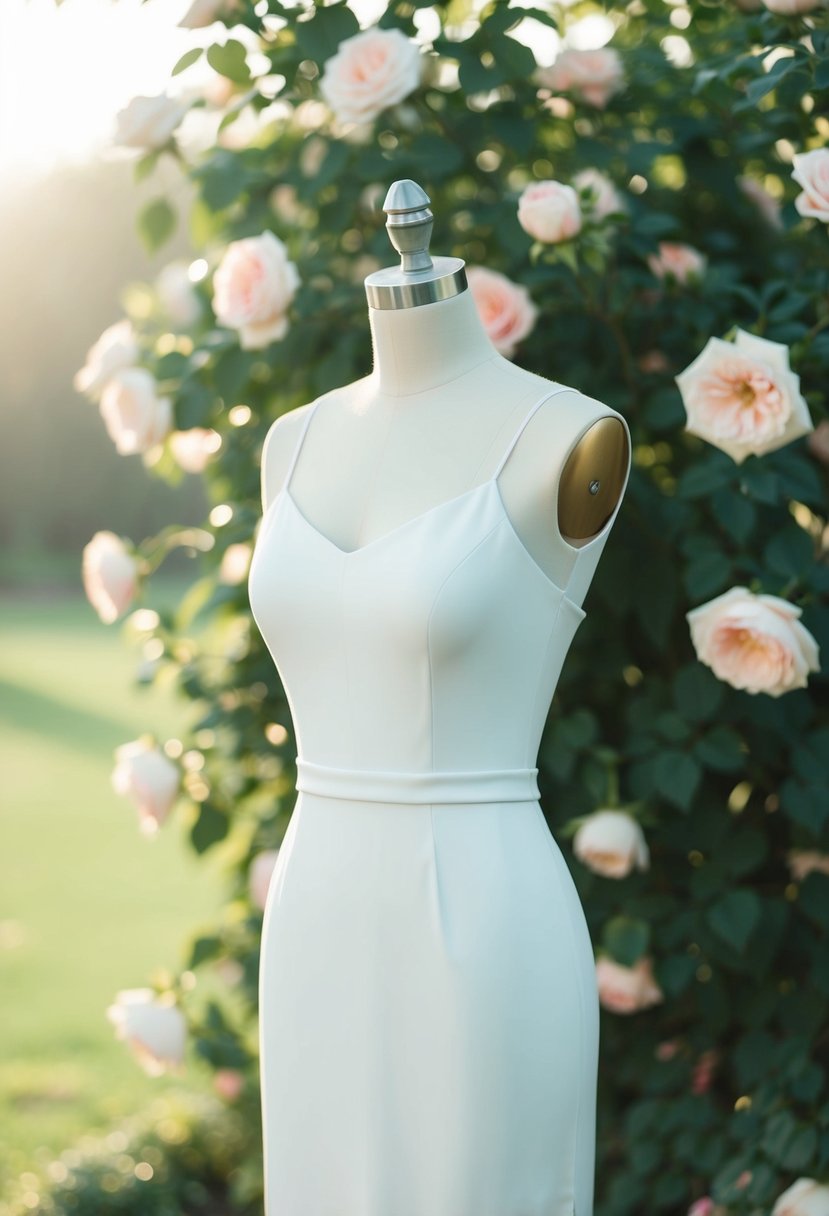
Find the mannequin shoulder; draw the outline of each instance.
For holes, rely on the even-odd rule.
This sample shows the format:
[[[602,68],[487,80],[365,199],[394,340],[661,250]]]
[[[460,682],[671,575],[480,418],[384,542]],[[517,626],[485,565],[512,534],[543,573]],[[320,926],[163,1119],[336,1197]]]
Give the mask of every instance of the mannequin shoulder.
[[[309,416],[316,406],[337,395],[340,390],[332,390],[309,402],[286,411],[276,417],[267,430],[263,443],[260,461],[262,505],[265,510],[284,483],[294,452],[301,441]]]
[[[569,457],[589,446],[593,441],[597,430],[613,437],[610,442],[618,447],[619,452],[626,456],[631,440],[629,426],[623,415],[603,402],[569,385],[563,385],[561,391],[556,391],[538,410],[539,419],[536,434],[539,443],[549,442],[554,449],[564,444]]]

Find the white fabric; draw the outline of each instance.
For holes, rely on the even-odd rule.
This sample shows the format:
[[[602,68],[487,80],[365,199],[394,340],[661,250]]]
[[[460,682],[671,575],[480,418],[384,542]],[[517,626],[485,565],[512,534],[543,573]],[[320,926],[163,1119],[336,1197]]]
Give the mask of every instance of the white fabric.
[[[591,940],[573,879],[539,807],[536,764],[541,735],[568,648],[585,613],[580,604],[624,495],[599,534],[580,548],[555,535],[560,568],[554,581],[530,555],[510,522],[496,479],[527,421],[543,402],[567,388],[557,384],[531,408],[491,478],[353,551],[344,551],[310,524],[291,497],[289,483],[314,408],[310,408],[282,490],[268,506],[257,538],[249,578],[250,605],[286,690],[297,738],[297,798],[269,888],[261,943],[259,1031],[267,1216],[592,1216],[599,1011]],[[561,402],[561,464],[597,416],[584,423],[584,401],[571,393]]]

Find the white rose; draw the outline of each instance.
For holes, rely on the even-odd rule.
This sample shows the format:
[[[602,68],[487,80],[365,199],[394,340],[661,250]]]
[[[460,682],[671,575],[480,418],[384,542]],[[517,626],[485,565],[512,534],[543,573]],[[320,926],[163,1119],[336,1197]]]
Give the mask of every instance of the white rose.
[[[807,404],[799,389],[799,377],[790,369],[788,347],[738,329],[733,343],[712,336],[694,361],[675,378],[687,413],[686,429],[729,454],[739,464],[751,453],[759,455],[780,448],[812,430],[813,426]]]
[[[594,168],[587,168],[574,175],[573,184],[579,191],[589,190],[591,197],[591,205],[593,216],[597,219],[604,219],[609,214],[626,210],[626,205],[623,198],[609,177]]]
[[[136,95],[116,116],[116,129],[113,141],[119,145],[144,149],[158,148],[167,143],[190,106],[164,94],[150,97]]]
[[[82,582],[88,599],[103,622],[110,625],[123,614],[134,600],[139,584],[139,563],[120,537],[110,531],[98,531],[82,550]]]
[[[829,1216],[829,1186],[807,1177],[801,1177],[779,1195],[772,1209],[771,1216]]]
[[[111,775],[111,783],[115,792],[130,799],[136,807],[139,817],[139,828],[144,835],[154,836],[167,817],[176,798],[180,782],[180,770],[158,746],[142,738],[119,746],[115,752],[116,765]]]
[[[806,687],[809,671],[819,671],[819,649],[815,638],[800,622],[801,608],[787,600],[768,594],[755,594],[740,585],[686,613],[692,640],[699,661],[709,666],[717,677],[737,689],[778,697],[789,690]]]
[[[577,193],[573,187],[554,180],[546,180],[529,184],[521,194],[518,204],[518,220],[524,231],[537,240],[547,243],[559,242],[570,238],[580,231],[582,223],[581,211]]]
[[[574,853],[582,862],[595,872],[606,877],[619,878],[625,877],[635,867],[644,870],[649,867],[649,851],[642,829],[636,820],[627,812],[609,809],[601,809],[588,816],[577,830],[573,840]]]
[[[541,84],[557,92],[572,92],[582,101],[599,108],[604,108],[612,96],[624,87],[624,73],[621,57],[614,48],[605,47],[591,50],[568,48],[561,51],[552,65],[539,71],[536,77]]]
[[[241,346],[245,349],[258,349],[285,335],[289,325],[287,311],[301,281],[295,264],[288,260],[286,245],[269,230],[258,236],[230,242],[214,276],[213,308],[219,323],[239,331]]]
[[[158,998],[151,988],[121,990],[117,993],[114,1003],[107,1008],[106,1015],[116,1029],[117,1037],[125,1041],[144,1070],[150,1075],[157,1076],[170,1070],[179,1071],[184,1059],[187,1031],[187,1023],[181,1011],[176,1005]]]
[[[826,4],[826,0],[762,0],[765,7],[772,12],[783,15],[796,15],[811,11]]]
[[[279,849],[263,850],[253,858],[249,871],[249,889],[251,899],[255,906],[264,910],[270,883],[279,854]]]
[[[829,148],[820,148],[793,155],[792,179],[802,188],[802,192],[795,198],[795,207],[802,216],[815,218],[825,223],[829,222]]]
[[[116,372],[133,365],[139,357],[139,348],[132,322],[128,319],[124,319],[108,327],[88,350],[85,365],[74,374],[73,385],[77,391],[85,394],[94,400],[98,398],[107,380]]]
[[[201,315],[201,301],[189,274],[189,262],[182,260],[176,260],[167,264],[158,274],[155,281],[155,288],[162,308],[168,320],[179,326],[186,327],[194,325]]]
[[[369,123],[389,106],[402,100],[418,87],[421,77],[422,58],[418,45],[397,28],[384,29],[373,27],[341,41],[336,52],[325,64],[319,87],[320,93],[341,123]]]
[[[203,471],[212,455],[221,448],[221,435],[211,428],[194,427],[187,430],[172,432],[170,436],[170,447],[175,460],[184,471],[191,473],[199,473]]]
[[[147,452],[166,437],[172,426],[172,404],[170,398],[158,396],[154,377],[144,368],[128,368],[112,376],[104,386],[99,407],[107,431],[119,454],[126,455]]]

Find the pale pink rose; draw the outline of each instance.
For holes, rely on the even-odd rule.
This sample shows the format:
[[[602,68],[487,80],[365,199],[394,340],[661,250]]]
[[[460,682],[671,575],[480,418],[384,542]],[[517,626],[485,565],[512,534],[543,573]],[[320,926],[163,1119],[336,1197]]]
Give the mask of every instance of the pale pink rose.
[[[829,875],[829,854],[813,850],[793,849],[788,852],[787,860],[791,874],[795,881],[801,882],[813,871]]]
[[[270,883],[279,854],[279,849],[263,850],[254,857],[249,869],[249,891],[251,899],[254,905],[264,910]]]
[[[807,686],[809,671],[819,671],[819,649],[815,637],[800,623],[801,608],[787,600],[768,594],[756,594],[741,585],[687,612],[692,641],[699,661],[710,667],[718,678],[735,688],[752,694],[763,693],[776,698],[788,691]]]
[[[625,201],[609,177],[595,168],[586,168],[575,175],[572,180],[574,187],[580,192],[586,190],[590,192],[589,206],[592,211],[593,218],[604,219],[610,214],[626,210]]]
[[[694,1066],[692,1074],[691,1091],[697,1095],[707,1092],[710,1088],[720,1056],[716,1049],[709,1049],[701,1054]]]
[[[166,1072],[181,1072],[187,1036],[187,1023],[181,1010],[173,1003],[157,996],[151,988],[120,990],[113,1003],[106,1009],[106,1016],[115,1027],[117,1038],[125,1040],[141,1066],[149,1075],[156,1076]]]
[[[108,379],[116,372],[134,365],[139,356],[139,348],[132,322],[127,318],[107,327],[88,351],[85,364],[73,377],[73,387],[96,401]]]
[[[627,812],[610,809],[600,809],[587,816],[576,831],[573,841],[574,854],[589,868],[602,876],[620,879],[629,874],[635,866],[643,871],[649,867],[649,851],[642,829],[636,820]]]
[[[580,231],[582,224],[582,216],[577,192],[573,187],[554,180],[546,180],[529,184],[520,196],[518,204],[518,220],[524,231],[537,240],[547,243],[559,242],[570,238]]]
[[[822,420],[810,435],[807,440],[807,445],[814,456],[825,464],[829,464],[829,420]]]
[[[233,957],[227,956],[216,961],[214,965],[216,972],[224,983],[229,987],[234,987],[240,984],[244,977],[244,969],[241,963]]]
[[[186,327],[193,325],[199,319],[202,309],[201,300],[190,277],[188,260],[174,260],[166,265],[158,274],[155,281],[155,287],[159,302],[166,317],[176,325]]]
[[[826,0],[762,0],[768,10],[781,15],[796,15],[811,11],[817,8],[825,6]]]
[[[171,137],[189,107],[187,103],[168,97],[165,93],[155,96],[136,96],[116,114],[116,127],[113,142],[119,145],[148,150],[163,146]]]
[[[221,447],[221,435],[211,428],[194,427],[184,431],[173,431],[170,436],[170,446],[175,460],[184,471],[195,474],[203,471],[209,460]]]
[[[340,42],[335,54],[326,61],[319,85],[320,93],[341,123],[369,123],[388,107],[402,100],[417,88],[421,78],[422,58],[418,45],[397,28],[383,29],[375,27],[362,31]]]
[[[683,285],[702,276],[708,261],[700,252],[689,245],[671,242],[659,242],[657,253],[650,255],[647,259],[648,267],[657,278],[664,279],[671,277]]]
[[[140,569],[138,560],[120,537],[110,531],[98,531],[84,547],[82,554],[82,582],[86,596],[103,623],[111,624],[127,610],[135,598],[140,582]]]
[[[737,184],[748,199],[752,202],[769,225],[780,230],[783,226],[780,202],[759,182],[746,175],[742,175],[737,178]],[[760,8],[760,0],[756,6]]]
[[[669,369],[670,363],[665,353],[657,349],[653,349],[642,354],[638,361],[638,365],[641,370],[646,373],[657,374],[665,372]]]
[[[236,1069],[217,1069],[213,1079],[214,1087],[219,1096],[230,1103],[236,1101],[243,1091],[245,1083],[244,1074]]]
[[[138,811],[140,831],[145,835],[154,836],[166,819],[176,799],[180,782],[180,770],[158,746],[143,738],[119,746],[115,751],[116,765],[111,775],[111,783],[115,792],[130,799]]]
[[[674,1058],[680,1049],[680,1044],[678,1040],[667,1040],[659,1043],[655,1051],[656,1058],[662,1062],[666,1062]]]
[[[141,368],[128,368],[114,374],[104,385],[99,407],[107,431],[119,454],[126,455],[146,452],[163,441],[169,433],[172,423],[172,404],[170,398],[158,396],[155,380],[148,370]]]
[[[825,223],[829,222],[829,148],[821,148],[793,155],[792,179],[802,188],[802,192],[795,198],[794,204],[798,212],[805,217],[813,217]]]
[[[829,1186],[807,1177],[801,1177],[779,1195],[772,1209],[771,1216],[829,1216]]]
[[[248,574],[252,553],[251,545],[245,542],[237,542],[228,546],[222,558],[219,569],[218,576],[219,581],[226,585],[238,585],[242,583]]]
[[[529,334],[533,328],[537,317],[537,310],[526,288],[513,282],[503,274],[483,267],[470,266],[466,272],[469,287],[484,329],[495,347],[501,354],[508,357],[513,354],[519,342]]]
[[[179,27],[191,29],[203,28],[210,25],[221,17],[227,17],[239,10],[239,0],[193,0],[182,19],[178,23]]]
[[[591,50],[569,48],[562,50],[552,65],[539,71],[537,77],[539,83],[557,92],[572,92],[582,101],[599,108],[604,108],[612,96],[623,88],[625,81],[621,57],[614,48],[605,47]]]
[[[704,1196],[691,1205],[686,1216],[714,1216],[715,1205],[710,1196]]]
[[[813,428],[808,406],[800,391],[799,376],[790,369],[788,347],[746,332],[738,328],[733,343],[712,336],[694,361],[675,377],[687,414],[686,429],[726,452],[739,464],[751,453],[759,455],[777,449],[810,432]]]
[[[652,973],[652,963],[649,957],[642,958],[632,967],[626,967],[607,957],[600,957],[596,963],[596,975],[600,1002],[604,1007],[613,1012],[625,1014],[640,1011],[663,1001],[664,996]]]
[[[259,349],[284,336],[289,326],[287,311],[301,281],[295,264],[289,260],[285,244],[269,230],[259,236],[240,239],[229,244],[214,276],[213,308],[219,323],[239,331],[242,349]]]

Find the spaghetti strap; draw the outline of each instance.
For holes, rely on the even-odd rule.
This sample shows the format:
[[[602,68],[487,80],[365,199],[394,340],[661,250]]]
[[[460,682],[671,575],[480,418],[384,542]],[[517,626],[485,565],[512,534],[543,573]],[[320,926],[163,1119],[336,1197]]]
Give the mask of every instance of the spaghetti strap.
[[[300,435],[295,447],[288,469],[283,482],[283,490],[288,489],[291,478],[311,420],[320,401],[319,397],[308,409]]]
[[[551,391],[547,391],[532,407],[520,424],[513,438],[508,446],[492,476],[492,480],[497,480],[518,439],[529,421],[540,406],[560,392],[565,391],[568,386],[564,385],[558,385]]]

